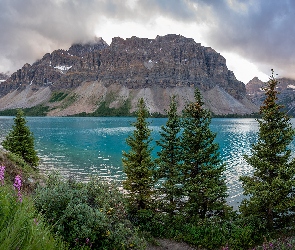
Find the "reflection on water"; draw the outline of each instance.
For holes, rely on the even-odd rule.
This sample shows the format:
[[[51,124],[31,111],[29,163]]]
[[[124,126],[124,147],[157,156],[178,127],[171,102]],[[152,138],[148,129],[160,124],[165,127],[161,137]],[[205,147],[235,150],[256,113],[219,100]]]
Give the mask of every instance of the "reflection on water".
[[[120,181],[124,179],[124,174],[122,170],[122,151],[129,151],[125,141],[129,134],[134,130],[130,124],[136,120],[133,118],[69,118],[37,117],[39,118],[27,117],[28,124],[34,134],[36,147],[38,154],[41,159],[41,168],[45,171],[57,170],[66,175],[74,175],[81,180],[86,181],[94,174]],[[216,141],[220,146],[220,153],[222,158],[226,164],[226,179],[229,194],[228,203],[236,207],[242,198],[242,188],[238,178],[242,175],[250,175],[253,169],[244,161],[243,154],[251,154],[251,144],[255,143],[257,139],[258,123],[253,119],[213,119],[211,125],[211,130],[217,133]],[[165,124],[166,119],[159,118],[157,119],[150,119],[150,128],[153,130],[152,135],[154,139],[154,150],[153,155],[155,156],[158,149],[155,144],[155,140],[159,140],[159,135],[160,127]],[[0,117],[0,141],[2,141],[13,124],[13,117]],[[290,147],[294,150],[294,142]],[[293,118],[291,122],[295,122]]]
[[[229,204],[237,208],[242,198],[242,189],[239,177],[243,175],[251,175],[252,168],[245,161],[243,157],[246,153],[248,156],[251,152],[251,145],[256,142],[257,138],[258,127],[258,123],[253,119],[217,119],[213,121],[212,126],[212,130],[218,132],[216,140],[220,146],[220,153],[224,162],[226,163],[226,180],[229,194],[228,201]]]

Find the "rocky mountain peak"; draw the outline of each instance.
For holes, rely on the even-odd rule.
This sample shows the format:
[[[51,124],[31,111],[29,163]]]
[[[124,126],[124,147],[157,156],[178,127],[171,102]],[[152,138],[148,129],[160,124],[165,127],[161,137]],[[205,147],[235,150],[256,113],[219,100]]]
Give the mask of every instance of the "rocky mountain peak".
[[[39,60],[32,64],[26,64],[0,85],[0,97],[6,95],[14,90],[22,91],[29,87],[34,91],[38,91],[43,88],[50,89],[46,91],[74,91],[81,86],[91,82],[99,84],[105,90],[116,88],[122,88],[122,100],[113,104],[116,108],[125,98],[124,92],[146,93],[147,88],[159,93],[167,93],[172,90],[178,93],[185,90],[190,96],[196,86],[204,93],[210,91],[207,97],[211,100],[215,95],[223,96],[225,102],[230,96],[238,101],[231,110],[234,100],[230,101],[225,109],[218,111],[220,104],[216,103],[216,112],[244,113],[250,111],[242,108],[246,93],[245,85],[236,79],[234,73],[227,68],[225,58],[210,47],[205,47],[189,38],[179,35],[171,34],[163,36],[158,36],[154,39],[133,37],[125,39],[118,37],[112,38],[112,42],[109,46],[103,39],[97,39],[93,42],[74,44],[67,50],[60,49],[46,54]],[[155,112],[163,112],[162,108],[170,101],[166,96],[167,103],[160,104],[159,108],[154,108]],[[163,97],[157,96],[157,100],[164,100]],[[148,98],[154,98],[152,94]]]
[[[110,46],[101,51],[99,74],[98,79],[102,81],[107,85],[118,83],[131,88],[141,88],[155,85],[163,87],[188,86],[195,86],[205,91],[210,89],[217,85],[223,88],[230,94],[239,99],[243,98],[246,94],[245,86],[235,78],[233,72],[229,71],[227,67],[225,58],[223,57],[213,49],[204,47],[190,38],[186,38],[180,35],[174,35],[172,34],[164,36],[158,36],[154,39],[133,37],[125,39],[114,37]]]
[[[246,84],[248,85],[259,85],[263,83],[258,77],[255,77]]]
[[[2,81],[2,82],[8,79],[9,78],[9,74],[7,73],[0,73],[0,81]]]
[[[86,55],[89,53],[96,51],[100,51],[104,49],[109,46],[102,38],[94,38],[96,39],[92,42],[88,43],[82,43],[74,44],[69,48],[67,52],[72,55],[75,56],[81,57]]]
[[[278,78],[278,84],[276,90],[278,93],[278,102],[283,105],[283,106],[288,114],[288,115],[295,116],[295,81],[294,79],[284,78]],[[253,79],[246,84],[246,89],[248,98],[254,103],[258,106],[262,105],[262,104],[265,99],[265,92],[262,87],[266,84],[260,80],[256,77],[253,78]]]
[[[247,94],[253,94],[257,92],[258,91],[262,91],[261,87],[262,88],[264,84],[265,83],[261,81],[258,77],[254,77],[253,79],[249,81],[246,85]]]

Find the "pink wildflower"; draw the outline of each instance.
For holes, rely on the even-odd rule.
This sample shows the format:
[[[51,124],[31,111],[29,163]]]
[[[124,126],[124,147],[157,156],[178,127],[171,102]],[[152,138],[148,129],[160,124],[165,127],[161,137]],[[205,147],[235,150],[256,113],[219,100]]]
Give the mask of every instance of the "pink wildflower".
[[[4,185],[4,178],[5,166],[0,166],[0,180],[2,185]]]
[[[20,202],[22,202],[22,197],[21,190],[22,182],[20,174],[19,176],[18,174],[15,178],[14,184],[13,185],[16,190],[17,188],[18,193],[18,197]]]
[[[34,221],[35,225],[38,225],[39,223],[37,219],[38,218],[34,218]]]

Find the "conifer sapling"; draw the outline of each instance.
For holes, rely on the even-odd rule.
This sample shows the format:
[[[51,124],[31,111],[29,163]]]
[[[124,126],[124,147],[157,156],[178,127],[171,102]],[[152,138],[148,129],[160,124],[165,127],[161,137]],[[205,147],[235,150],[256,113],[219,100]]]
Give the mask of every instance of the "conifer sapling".
[[[132,135],[129,136],[126,141],[131,150],[128,152],[123,152],[123,169],[126,174],[127,178],[123,183],[123,187],[129,192],[129,198],[133,208],[135,211],[143,209],[147,209],[151,202],[151,198],[154,182],[154,164],[151,157],[151,153],[152,149],[149,145],[151,141],[151,131],[148,127],[148,122],[145,120],[148,116],[148,111],[145,104],[144,100],[141,98],[138,103],[137,120],[133,124],[135,128]]]
[[[195,102],[188,104],[184,110],[183,119],[182,148],[183,148],[183,183],[185,191],[188,197],[188,202],[186,206],[191,214],[197,215],[201,218],[223,214],[225,208],[227,193],[226,194],[227,189],[224,178],[225,167],[219,155],[218,149],[219,145],[213,141],[217,135],[211,131],[209,126],[211,122],[211,113],[203,107],[203,103],[200,92],[196,87],[195,92]]]

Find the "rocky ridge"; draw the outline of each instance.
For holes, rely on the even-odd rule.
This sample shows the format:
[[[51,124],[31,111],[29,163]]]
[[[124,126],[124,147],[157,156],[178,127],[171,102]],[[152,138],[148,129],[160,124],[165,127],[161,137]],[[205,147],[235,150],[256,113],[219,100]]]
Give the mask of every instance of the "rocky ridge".
[[[0,73],[0,83],[6,81],[9,77],[10,76],[6,73]]]
[[[294,116],[295,116],[295,80],[287,78],[278,78],[279,85],[278,83],[277,88],[278,93],[279,91],[278,98],[278,102],[283,105],[286,111],[289,115]],[[265,92],[263,89],[264,85],[265,87],[265,82],[261,81],[256,77],[250,81],[246,84],[246,88],[248,99],[250,99],[256,106],[260,106],[263,102],[265,98]]]
[[[169,97],[173,94],[178,95],[179,103],[179,110],[183,109],[187,101],[193,100],[194,87],[199,88],[203,94],[206,106],[216,114],[245,114],[257,111],[257,107],[247,99],[245,85],[236,79],[233,73],[227,68],[225,59],[221,55],[211,48],[204,47],[192,40],[179,35],[168,35],[164,36],[158,36],[154,39],[149,39],[133,37],[125,40],[118,37],[113,39],[111,45],[107,45],[101,38],[92,43],[72,45],[68,50],[58,50],[45,54],[42,58],[31,65],[27,63],[0,85],[0,110],[21,107],[31,107],[41,104],[51,107],[48,115],[71,115],[83,112],[90,113],[95,111],[103,102],[107,104],[109,108],[119,108],[127,101],[131,103],[130,111],[135,110],[137,101],[141,96],[145,99],[150,112],[164,113],[164,109],[169,106]],[[52,100],[52,96],[57,93],[66,93],[64,100]]]

